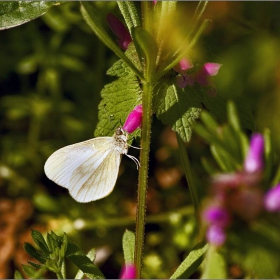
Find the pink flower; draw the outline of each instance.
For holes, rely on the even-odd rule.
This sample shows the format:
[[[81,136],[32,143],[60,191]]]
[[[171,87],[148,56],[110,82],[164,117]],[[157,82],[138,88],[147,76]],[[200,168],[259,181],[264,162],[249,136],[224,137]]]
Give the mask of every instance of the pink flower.
[[[219,206],[211,206],[204,210],[203,215],[203,219],[209,223],[210,225],[214,225],[224,228],[229,225],[230,221],[230,215],[229,215],[227,210]]]
[[[195,81],[202,86],[208,86],[210,82],[209,77],[217,75],[219,70],[222,65],[217,63],[213,63],[207,62],[209,63],[205,63],[198,71],[195,75]]]
[[[244,164],[244,170],[249,173],[252,173],[262,171],[263,165],[264,142],[264,139],[262,135],[258,133],[256,133],[252,135],[250,143],[250,147],[246,158]]]
[[[132,264],[126,264],[122,269],[122,270],[121,274],[120,279],[135,279],[136,277],[136,267]]]
[[[280,212],[280,184],[279,184],[273,188],[269,190],[265,196],[264,203],[266,210],[270,212]]]
[[[117,37],[118,39],[117,41],[119,45],[123,50],[127,50],[128,46],[132,41],[130,34],[127,29],[119,19],[112,14],[110,12],[106,17],[106,19],[111,29]]]
[[[137,105],[131,112],[128,116],[123,127],[123,129],[129,133],[131,133],[141,126],[142,122],[142,116],[143,114],[142,105]]]
[[[179,62],[173,69],[177,72],[182,74],[186,73],[186,71],[193,67],[192,61],[187,58],[182,58]]]
[[[206,234],[206,238],[208,242],[216,246],[220,246],[224,243],[226,239],[226,235],[223,228],[220,227],[215,225],[211,225],[208,229]]]

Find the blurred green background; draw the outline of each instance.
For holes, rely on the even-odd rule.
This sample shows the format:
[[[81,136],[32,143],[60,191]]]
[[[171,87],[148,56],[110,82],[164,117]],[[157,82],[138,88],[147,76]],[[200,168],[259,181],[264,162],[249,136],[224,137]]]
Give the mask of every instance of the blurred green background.
[[[78,2],[71,2],[52,8],[42,17],[18,27],[1,31],[0,36],[0,208],[1,217],[0,278],[11,278],[15,268],[20,269],[20,264],[27,262],[22,247],[24,241],[30,241],[30,229],[35,228],[44,232],[52,230],[59,234],[64,232],[86,252],[94,246],[97,250],[97,263],[107,278],[117,278],[123,262],[121,239],[126,228],[134,231],[137,190],[137,170],[128,158],[123,157],[118,181],[113,193],[100,201],[80,205],[70,197],[67,191],[47,179],[43,171],[44,162],[52,152],[64,146],[92,138],[97,122],[97,108],[102,87],[114,78],[106,76],[106,70],[118,59],[93,34],[80,15]],[[233,99],[247,106],[256,120],[256,130],[261,131],[266,127],[271,129],[276,150],[280,150],[279,110],[280,106],[280,21],[280,2],[250,2],[210,2],[203,17],[212,19],[200,42],[205,62],[215,62],[224,64],[215,80],[219,95],[226,99]],[[190,197],[182,170],[175,136],[169,127],[165,127],[154,118],[151,149],[149,187],[148,196],[144,276],[150,278],[168,278],[197,241],[193,212]],[[187,144],[200,196],[207,195],[207,176],[200,163],[200,157],[209,155],[208,146],[194,134],[192,141]],[[115,2],[95,2],[104,18],[108,12],[120,15]],[[179,8],[187,12],[195,10],[195,3],[179,2]],[[75,276],[75,267],[69,267],[68,278]],[[242,277],[235,268],[230,277]],[[138,150],[130,149],[129,153],[138,157]]]

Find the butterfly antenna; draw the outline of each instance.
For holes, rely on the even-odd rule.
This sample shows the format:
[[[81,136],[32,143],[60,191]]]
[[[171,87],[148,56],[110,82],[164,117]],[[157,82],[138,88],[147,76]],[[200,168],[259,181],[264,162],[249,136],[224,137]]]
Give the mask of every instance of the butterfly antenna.
[[[126,154],[126,156],[133,160],[137,167],[137,171],[138,170],[140,166],[140,162],[139,161],[136,157]]]

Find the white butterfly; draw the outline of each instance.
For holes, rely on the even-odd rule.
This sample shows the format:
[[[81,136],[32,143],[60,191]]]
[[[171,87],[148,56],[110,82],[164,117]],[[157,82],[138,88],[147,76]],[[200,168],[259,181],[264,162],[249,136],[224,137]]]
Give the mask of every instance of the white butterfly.
[[[99,137],[75,144],[67,146],[58,150],[51,155],[46,162],[44,167],[45,173],[49,179],[61,186],[68,189],[72,197],[79,202],[88,202],[100,199],[110,194],[114,188],[117,178],[122,154],[126,155],[136,163],[137,167],[140,165],[138,159],[130,155],[127,155],[128,150],[127,137],[127,133],[119,126],[112,137]]]

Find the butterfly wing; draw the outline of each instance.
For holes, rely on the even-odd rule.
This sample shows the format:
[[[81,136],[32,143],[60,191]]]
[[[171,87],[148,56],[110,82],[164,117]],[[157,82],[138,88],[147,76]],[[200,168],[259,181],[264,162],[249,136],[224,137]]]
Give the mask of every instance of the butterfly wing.
[[[47,161],[44,168],[47,177],[63,187],[67,188],[74,199],[80,202],[87,202],[99,199],[109,194],[113,190],[117,177],[121,158],[120,153],[115,150],[115,139],[112,137],[100,137],[65,147],[52,154]]]

